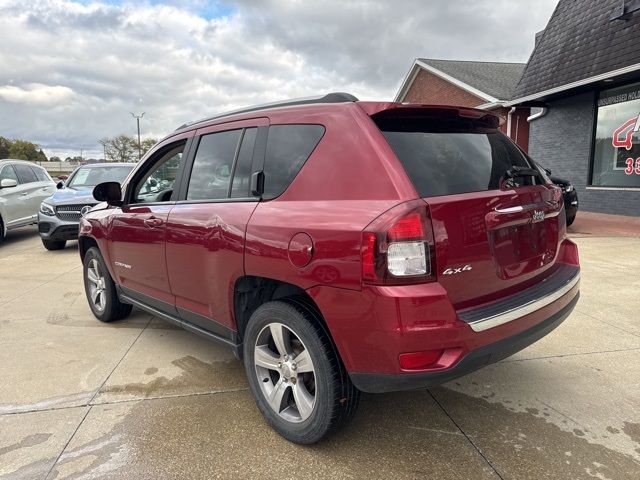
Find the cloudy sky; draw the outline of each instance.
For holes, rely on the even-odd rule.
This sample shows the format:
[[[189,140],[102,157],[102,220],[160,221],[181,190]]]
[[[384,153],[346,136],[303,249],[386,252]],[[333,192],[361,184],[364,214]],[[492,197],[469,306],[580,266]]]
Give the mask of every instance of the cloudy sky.
[[[233,108],[285,98],[309,96],[332,91],[347,91],[363,99],[392,99],[415,57],[497,61],[526,61],[532,49],[535,32],[544,28],[557,2],[553,0],[326,0],[130,1],[0,0],[0,136],[30,140],[40,144],[48,155],[77,155],[82,147],[87,157],[101,155],[97,139],[122,133],[135,135],[135,123],[129,112],[146,112],[141,124],[142,137],[160,137],[185,122]]]

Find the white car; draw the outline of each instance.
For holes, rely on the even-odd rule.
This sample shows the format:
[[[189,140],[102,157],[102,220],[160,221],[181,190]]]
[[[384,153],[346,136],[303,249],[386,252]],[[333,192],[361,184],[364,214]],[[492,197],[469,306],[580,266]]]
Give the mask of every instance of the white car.
[[[37,223],[37,216],[41,202],[55,192],[57,186],[45,169],[31,162],[10,159],[0,160],[0,242],[4,239],[7,231],[24,226]]]

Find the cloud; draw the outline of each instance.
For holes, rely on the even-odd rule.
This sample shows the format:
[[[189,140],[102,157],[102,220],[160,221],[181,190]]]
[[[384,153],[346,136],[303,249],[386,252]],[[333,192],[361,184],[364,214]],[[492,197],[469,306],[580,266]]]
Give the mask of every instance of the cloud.
[[[13,103],[23,103],[30,106],[50,106],[62,104],[70,100],[73,95],[73,90],[67,87],[59,85],[53,86],[36,83],[27,84],[24,88],[13,86],[0,86],[0,99]]]
[[[140,125],[144,136],[161,137],[183,123],[229,109],[286,98],[314,95],[331,91],[346,91],[364,99],[392,99],[414,57],[486,60],[526,61],[533,46],[534,33],[545,26],[556,0],[541,0],[534,10],[527,1],[502,0],[488,1],[457,0],[349,1],[244,0],[216,2],[202,0],[157,2],[102,2],[58,0],[2,0],[0,8],[0,135],[37,141],[48,151],[76,152],[81,148],[98,156],[97,138],[135,131],[135,123],[128,112],[147,112]]]

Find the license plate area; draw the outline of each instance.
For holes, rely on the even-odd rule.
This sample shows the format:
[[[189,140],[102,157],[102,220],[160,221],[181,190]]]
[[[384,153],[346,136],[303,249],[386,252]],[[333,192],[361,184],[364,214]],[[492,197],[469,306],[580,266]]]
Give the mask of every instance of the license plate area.
[[[494,229],[488,232],[489,242],[497,276],[503,279],[511,279],[531,272],[541,268],[553,261],[558,240],[558,232],[551,221],[541,221],[516,225],[512,225]]]

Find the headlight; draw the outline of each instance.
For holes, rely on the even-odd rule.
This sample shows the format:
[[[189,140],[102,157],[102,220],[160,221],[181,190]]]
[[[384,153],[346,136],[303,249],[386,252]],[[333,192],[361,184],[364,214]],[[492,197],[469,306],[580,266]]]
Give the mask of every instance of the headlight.
[[[570,184],[569,185],[565,187],[565,192],[570,192],[574,190],[574,186]]]
[[[55,211],[53,206],[43,202],[40,207],[40,213],[41,213],[48,216],[55,216]]]

